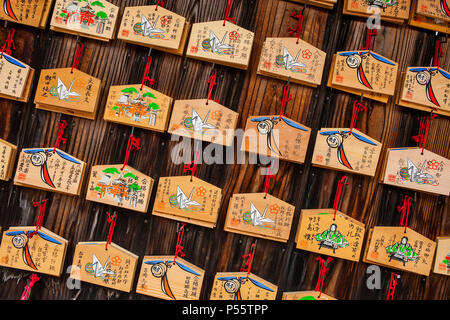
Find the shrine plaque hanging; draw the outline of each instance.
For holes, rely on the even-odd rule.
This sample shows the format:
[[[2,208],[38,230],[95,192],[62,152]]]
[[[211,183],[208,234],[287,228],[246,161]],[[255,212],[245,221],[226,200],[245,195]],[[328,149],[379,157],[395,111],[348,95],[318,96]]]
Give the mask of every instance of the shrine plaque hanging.
[[[435,259],[433,272],[436,273],[444,275],[450,276],[450,237],[437,237],[437,244],[436,257]]]
[[[337,52],[335,59],[335,63],[332,70],[332,76],[331,83],[338,86],[347,87],[356,90],[379,93],[383,95],[393,96],[395,92],[395,88],[398,69],[398,63],[388,59],[372,51],[364,50],[360,51],[353,51]]]
[[[2,8],[0,11],[0,19],[31,26],[36,27],[41,27],[41,21],[45,16],[47,6],[51,6],[51,0],[30,0],[26,1],[20,0],[1,0]]]
[[[154,48],[158,50],[180,55],[183,55],[185,45],[189,31],[189,23],[187,23],[185,18],[160,6],[153,5],[149,6],[143,6],[125,7],[118,34],[118,39],[135,44]]]
[[[362,17],[368,17],[379,12],[381,19],[390,22],[402,24],[406,20],[409,18],[410,7],[411,5],[411,0],[344,0],[344,4],[343,13]]]
[[[295,241],[298,249],[304,250],[353,261],[359,261],[365,232],[365,225],[337,210],[335,221],[334,218],[334,209],[306,209],[301,211],[300,219]]]
[[[22,149],[20,153],[13,184],[22,186],[71,195],[79,195],[83,179],[86,163],[56,148],[33,148],[29,149]]]
[[[320,293],[320,298],[319,296],[319,292],[317,291],[299,291],[295,292],[283,292],[282,299],[283,300],[337,300],[337,299],[323,293]]]
[[[0,180],[4,180],[7,181],[11,178],[17,153],[17,146],[14,145],[0,138]]]
[[[335,169],[337,170],[360,174],[371,176],[375,175],[382,146],[381,143],[373,139],[356,129],[342,128],[322,128],[317,135],[316,142],[312,159],[312,164],[316,166]]]
[[[278,241],[287,242],[289,235],[295,210],[295,207],[269,194],[265,197],[265,193],[250,193],[246,194],[234,194],[230,200],[226,219],[224,229],[226,231]]]
[[[215,274],[213,285],[210,296],[210,300],[275,300],[278,288],[269,282],[251,273],[247,275],[247,272],[224,272]]]
[[[257,73],[260,74],[284,80],[290,79],[291,82],[302,84],[314,87],[320,86],[326,55],[326,53],[310,44],[300,39],[292,38],[266,38],[262,50],[258,67]]]
[[[174,256],[144,256],[142,265],[137,285],[136,292],[142,294],[166,300],[199,300],[205,271],[179,257],[174,261]]]
[[[16,226],[4,231],[0,248],[0,265],[6,267],[41,273],[48,274],[54,276],[60,276],[62,272],[68,241],[43,227],[42,227],[32,236],[30,234],[36,231],[36,226],[26,226],[22,227]]]
[[[337,3],[337,0],[290,0],[293,2],[302,3],[306,3],[306,1],[308,5],[312,5],[323,8],[329,9],[333,9],[335,3]]]
[[[419,15],[421,15],[435,19],[442,20],[448,24],[450,21],[450,2],[447,0],[417,0],[416,13]]]
[[[448,21],[434,17],[430,14],[431,15],[425,15],[425,13],[429,13],[434,11],[434,13],[439,15],[439,11],[438,6],[440,6],[442,12],[446,12],[446,7],[448,12],[449,1],[434,0],[433,10],[428,10],[428,7],[420,8],[418,5],[418,0],[412,0],[412,6],[408,23],[412,26],[440,32],[450,34],[450,29]],[[436,5],[437,2],[440,2],[440,4]],[[450,15],[444,14],[448,17]]]
[[[193,176],[191,182],[191,176],[178,176],[174,177],[162,177],[159,179],[158,188],[153,207],[153,215],[161,216],[167,218],[190,223],[211,228],[215,227],[218,215],[218,211],[221,203],[222,193],[221,189],[198,178]]]
[[[108,244],[107,251],[105,247],[106,242],[79,242],[76,246],[71,271],[70,278],[126,292],[131,292],[138,260],[138,256],[113,243]]]
[[[67,0],[56,0],[55,5],[50,24],[50,29],[56,31],[83,36],[103,41],[108,41],[114,37],[116,22],[119,11],[118,7],[105,0],[95,1],[77,0],[79,1]]]
[[[236,127],[238,117],[238,113],[221,105],[215,101],[204,99],[197,99],[193,100],[175,100],[169,125],[168,132],[177,135],[228,146],[232,145],[234,138],[234,131]]]
[[[439,194],[449,196],[450,192],[450,172],[449,168],[450,164],[449,160],[430,151],[424,149],[422,154],[422,148],[413,147],[407,148],[389,148],[387,151],[386,161],[384,165],[382,182],[386,184],[408,189],[435,194]]]
[[[244,136],[241,147],[241,151],[260,154],[272,157],[277,157],[282,160],[298,163],[304,163],[307,149],[309,141],[311,129],[303,125],[284,116],[274,115],[267,116],[252,116],[247,119]]]
[[[54,112],[58,112],[89,119],[95,119],[96,111],[100,94],[101,80],[100,80],[77,69],[73,69],[69,68],[59,68],[57,69],[48,69],[42,70],[40,76],[36,91],[34,103],[36,104],[36,108]]]
[[[92,167],[87,189],[86,199],[88,200],[115,206],[122,208],[136,211],[146,213],[147,211],[154,182],[152,178],[142,173],[127,165],[122,169],[123,165],[98,165]]]
[[[15,98],[19,98],[23,97],[30,73],[31,68],[27,65],[23,63],[9,55],[3,52],[0,58],[0,80],[2,84],[0,87],[0,95],[5,96],[9,96]]]
[[[163,132],[167,129],[172,103],[172,98],[144,85],[141,91],[141,84],[135,85],[111,86],[109,92],[104,115],[104,120],[145,129]]]
[[[254,33],[227,21],[220,20],[193,24],[186,54],[187,57],[212,62],[246,70],[248,66],[251,54],[254,37]]]
[[[373,263],[391,268],[415,273],[428,276],[432,266],[436,245],[436,243],[409,228],[401,227],[385,227],[377,226],[369,231],[366,248],[363,261],[367,263]]]

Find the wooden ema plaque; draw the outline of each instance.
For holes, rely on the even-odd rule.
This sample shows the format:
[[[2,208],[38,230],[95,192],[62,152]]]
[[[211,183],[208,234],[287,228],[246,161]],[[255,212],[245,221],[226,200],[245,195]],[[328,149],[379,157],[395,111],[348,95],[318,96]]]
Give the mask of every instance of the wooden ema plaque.
[[[137,285],[136,292],[145,295],[167,300],[199,300],[205,271],[179,257],[174,261],[174,256],[144,256],[142,265]]]
[[[258,66],[257,73],[263,75],[283,80],[288,80],[297,83],[315,87],[320,86],[326,56],[325,52],[300,39],[297,45],[297,38],[266,38],[262,50]]]
[[[152,214],[154,215],[211,228],[215,227],[218,215],[218,211],[221,203],[222,193],[221,189],[194,176],[191,182],[191,176],[178,176],[174,177],[160,177]]]
[[[398,68],[398,63],[388,59],[372,51],[364,50],[360,51],[353,51],[337,52],[333,65],[331,83],[334,85],[345,87],[364,92],[372,92],[379,93],[383,95],[393,96],[395,92],[395,88]]]
[[[428,17],[444,21],[447,23],[450,23],[450,0],[417,0],[416,12],[418,15],[422,15]]]
[[[436,273],[444,275],[450,276],[450,237],[437,237],[437,244],[436,257],[435,259],[433,272]]]
[[[0,58],[0,80],[2,84],[0,87],[0,95],[4,97],[11,97],[17,99],[21,99],[24,95],[30,73],[31,68],[27,65],[7,54],[4,52]]]
[[[282,299],[283,300],[337,300],[337,299],[323,293],[321,293],[319,298],[319,292],[317,291],[298,291],[296,292],[283,292]]]
[[[362,17],[368,17],[376,12],[380,12],[380,18],[385,21],[402,24],[402,23],[409,18],[410,7],[411,5],[411,0],[344,0],[344,4],[343,13]]]
[[[251,273],[247,276],[247,272],[224,272],[215,274],[213,285],[210,296],[210,300],[275,300],[278,288],[269,282]]]
[[[126,7],[123,15],[118,34],[118,38],[126,42],[149,47],[159,50],[179,55],[183,55],[185,45],[189,31],[189,25],[184,17],[170,11],[160,6],[150,5],[152,6],[144,6]]]
[[[301,211],[301,215],[295,241],[298,249],[304,250],[335,257],[358,262],[359,260],[364,238],[365,228],[364,224],[346,215],[338,210],[334,221],[334,209],[306,209]]]
[[[75,249],[70,278],[126,292],[131,292],[138,260],[138,256],[113,243],[109,244],[107,250],[105,249],[106,242],[79,242]]]
[[[105,0],[88,1],[86,0],[56,0],[55,5],[50,24],[50,29],[55,31],[78,35],[102,41],[108,41],[114,38],[114,34],[117,18],[119,11],[118,7]]]
[[[254,37],[254,33],[230,22],[226,21],[224,27],[224,20],[207,22],[193,24],[186,54],[187,57],[206,61],[246,70],[248,66],[251,54]]]
[[[45,228],[41,227],[39,231],[29,239],[29,234],[37,230],[35,226],[21,227],[11,227],[3,232],[2,242],[0,248],[0,266],[47,274],[59,277],[62,272],[68,241]]]
[[[89,179],[86,200],[102,203],[140,212],[146,213],[147,211],[154,182],[152,178],[136,170],[128,165],[122,170],[122,165],[100,165],[92,167]]]
[[[348,128],[323,128],[318,132],[312,160],[312,164],[316,166],[334,169],[342,171],[366,175],[374,177],[382,147],[381,143],[373,139],[356,129],[351,130]]]
[[[287,242],[289,235],[295,210],[295,207],[268,194],[266,198],[264,193],[250,193],[246,194],[235,194],[231,197],[228,208],[224,229],[226,231],[283,242]]]
[[[169,133],[190,138],[223,145],[230,146],[233,144],[234,136],[234,131],[236,127],[238,117],[238,113],[223,106],[215,101],[209,100],[207,105],[207,99],[197,99],[193,100],[175,100],[168,130]]]
[[[405,227],[383,227],[377,226],[370,230],[369,233],[363,261],[366,263],[376,264],[391,268],[415,273],[428,276],[432,266],[436,243],[409,228],[405,231]]]
[[[36,104],[36,108],[54,112],[59,112],[70,115],[94,120],[100,94],[101,80],[87,74],[77,69],[73,69],[73,74],[70,68],[59,68],[57,69],[48,69],[42,70],[40,76],[36,91],[34,103]]]
[[[141,84],[134,85],[111,86],[109,92],[104,115],[104,120],[145,129],[163,132],[167,129],[172,103],[172,98],[146,86],[141,89]]]
[[[45,30],[46,23],[49,15],[53,0],[29,0],[25,1],[21,0],[2,0],[3,10],[0,10],[0,19],[31,26],[40,28]]]
[[[389,148],[387,151],[386,161],[384,165],[384,172],[382,182],[386,184],[427,193],[438,194],[449,196],[450,192],[450,179],[449,160],[432,152],[425,149],[422,156],[422,148],[411,147],[413,148]]]
[[[72,195],[79,195],[81,189],[86,163],[58,149],[50,148],[33,148],[31,149],[22,149],[20,153],[14,180],[15,185],[55,192]]]
[[[336,5],[337,1],[338,0],[307,0],[308,5],[312,5],[323,8],[329,9],[333,9],[335,3]],[[304,3],[305,3],[305,0],[291,0],[291,2]]]
[[[409,25],[414,26],[420,28],[431,30],[440,32],[450,34],[450,26],[448,22],[442,19],[438,19],[433,17],[420,14],[419,11],[424,12],[418,6],[418,0],[412,0],[412,9],[411,9],[409,21],[408,20]],[[449,2],[447,0],[445,3],[448,7]],[[440,1],[441,4],[444,4],[444,1]],[[436,0],[432,2],[437,2]]]
[[[410,67],[405,74],[402,75],[402,81],[401,94],[398,100],[398,104],[402,106],[430,112],[433,108],[437,110],[433,112],[449,116],[450,116],[450,73],[441,68],[433,67]]]
[[[14,145],[0,138],[0,180],[4,180],[7,181],[11,179],[13,171],[15,161],[17,153],[17,146]]]
[[[251,153],[261,154],[266,156],[275,157],[289,162],[302,163],[304,162],[309,141],[311,129],[303,125],[284,116],[273,115],[267,116],[250,116],[247,120],[244,137],[241,147],[241,151],[245,151]]]

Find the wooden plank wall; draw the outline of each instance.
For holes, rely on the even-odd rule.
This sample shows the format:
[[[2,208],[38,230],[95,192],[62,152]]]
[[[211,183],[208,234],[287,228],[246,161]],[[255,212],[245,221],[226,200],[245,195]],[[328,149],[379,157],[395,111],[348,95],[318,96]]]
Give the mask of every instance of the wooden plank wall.
[[[354,96],[321,86],[315,90],[299,85],[291,84],[292,99],[286,110],[292,118],[313,128],[305,165],[281,162],[276,182],[271,185],[270,193],[296,206],[293,228],[287,244],[259,239],[252,272],[279,286],[278,299],[283,291],[313,290],[318,276],[317,255],[295,249],[294,237],[301,208],[331,208],[338,179],[343,175],[335,171],[311,167],[312,151],[317,130],[323,127],[346,127],[350,122]],[[0,99],[0,137],[23,147],[53,146],[56,138],[59,119],[66,119],[68,124],[65,135],[69,139],[62,149],[92,165],[122,162],[131,127],[104,122],[102,118],[109,86],[140,82],[149,49],[115,40],[108,43],[83,39],[87,47],[79,69],[103,80],[103,88],[99,110],[95,121],[36,110],[32,102],[26,104]],[[289,17],[292,10],[302,10],[301,4],[277,0],[235,0],[232,12],[238,24],[255,32],[255,40],[248,72],[216,65],[219,80],[213,96],[240,114],[238,127],[243,128],[247,116],[279,112],[284,82],[255,74],[264,39],[273,36],[288,36],[288,26],[296,27],[296,20]],[[224,196],[216,229],[187,225],[184,241],[186,259],[207,271],[201,297],[208,300],[215,271],[238,271],[242,264],[242,255],[248,252],[255,238],[224,232],[223,228],[229,199],[234,192],[262,192],[264,179],[258,172],[258,165],[200,165],[197,176],[222,188]],[[11,182],[0,182],[0,225],[4,228],[16,225],[34,225],[38,212],[32,205],[33,200],[48,198],[49,203],[44,226],[70,240],[64,271],[71,264],[75,244],[80,241],[105,240],[107,231],[107,206],[84,200],[86,185],[80,197],[65,196],[16,186]],[[375,178],[351,175],[343,196],[341,210],[371,227],[375,225],[396,226],[400,221],[396,209],[406,194],[416,198],[409,220],[410,227],[430,238],[450,234],[449,198],[421,194],[379,184],[380,167]],[[342,0],[333,11],[310,6],[306,9],[302,38],[328,53],[322,84],[326,82],[332,54],[340,50],[352,50],[362,47],[365,40],[365,19],[342,15]],[[173,254],[176,242],[177,221],[120,210],[113,241],[139,255]],[[154,51],[151,76],[157,80],[154,88],[177,99],[204,98],[207,94],[207,80],[212,70],[212,64]],[[76,46],[76,36],[16,25],[14,56],[35,67],[38,75],[41,68],[70,67]],[[392,101],[388,105],[365,100],[369,110],[360,116],[357,127],[383,143],[383,147],[414,146],[411,136],[417,134],[421,112],[396,106]],[[377,52],[399,62],[401,71],[409,66],[428,65],[433,54],[434,36],[433,32],[383,22],[372,48]],[[391,270],[382,267],[382,289],[369,291],[366,286],[366,264],[335,259],[324,285],[324,292],[339,299],[386,299]],[[169,135],[137,129],[133,132],[141,139],[142,149],[132,154],[129,164],[154,178],[183,174],[183,166],[171,163],[170,154],[176,143],[171,141]],[[448,299],[450,295],[450,277],[435,274],[425,277],[409,273],[403,273],[394,299]],[[223,19],[227,0],[168,0],[165,7],[187,17],[191,23]],[[67,273],[59,278],[44,276],[33,288],[31,299],[72,299],[77,292],[66,287]],[[450,158],[450,119],[441,116],[432,121],[427,146],[428,150]],[[30,273],[0,268],[0,299],[19,299]],[[77,299],[152,299],[135,293],[127,294],[83,283]],[[156,0],[111,0],[122,9],[126,6],[154,4]],[[440,65],[449,71],[450,63],[449,47],[447,42],[443,47],[445,53]],[[0,28],[0,44],[4,41],[8,30]],[[150,213],[156,190],[152,191]]]

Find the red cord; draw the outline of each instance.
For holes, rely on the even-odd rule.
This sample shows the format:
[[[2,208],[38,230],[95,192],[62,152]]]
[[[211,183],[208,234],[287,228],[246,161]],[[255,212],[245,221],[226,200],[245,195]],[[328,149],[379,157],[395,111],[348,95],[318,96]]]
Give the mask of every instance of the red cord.
[[[417,147],[422,148],[422,154],[423,156],[424,148],[429,130],[429,127],[432,119],[436,118],[436,114],[431,113],[431,117],[421,117],[419,131],[418,135],[412,137],[412,139],[416,141],[417,143]]]
[[[8,34],[4,44],[1,51],[1,58],[3,58],[3,53],[6,53],[7,55],[11,55],[11,45],[15,51],[15,45],[14,40],[13,40],[15,32],[15,29],[12,29],[8,31]]]
[[[285,112],[286,104],[290,101],[292,100],[292,96],[289,92],[290,86],[286,84],[283,88],[283,94],[281,106],[280,111],[280,119],[282,115],[283,116],[288,116],[287,112],[286,114]],[[281,122],[281,119],[280,120]]]
[[[178,256],[183,257],[185,256],[185,253],[183,251],[184,247],[181,245],[183,238],[184,234],[184,230],[186,223],[182,223],[182,225],[179,230],[178,232],[177,241],[174,258],[173,264],[176,260]]]
[[[358,117],[359,112],[362,111],[367,111],[367,107],[366,107],[361,103],[359,101],[355,100],[353,104],[352,118],[350,126],[350,132],[355,128],[356,124]],[[356,128],[358,131],[359,129]]]
[[[41,228],[42,227],[46,209],[47,199],[43,199],[45,200],[37,201],[33,201],[33,206],[35,207],[39,206],[39,212],[36,224],[36,228],[34,232],[30,232],[28,236],[31,239]]]
[[[130,136],[128,140],[124,162],[123,167],[120,169],[123,170],[128,163],[131,152],[131,151],[140,149],[140,139],[138,138],[136,138],[131,135]]]
[[[107,223],[110,224],[108,233],[106,243],[105,249],[107,250],[108,245],[111,244],[116,222],[117,220],[117,215],[115,212],[113,216],[109,213],[111,212],[107,212],[108,216]]]
[[[397,206],[397,211],[401,213],[400,224],[400,226],[404,226],[405,228],[404,232],[406,233],[407,229],[407,226],[409,215],[412,199],[411,197],[407,196],[405,196],[402,206]]]
[[[264,186],[264,190],[265,196],[264,194],[264,199],[266,199],[267,195],[269,190],[270,184],[271,179],[276,180],[276,176],[271,174],[271,164],[268,168],[268,173],[265,177]]]
[[[317,257],[316,261],[317,259],[319,262],[319,271],[318,280],[316,284],[315,291],[319,291],[319,295],[318,298],[320,298],[322,292],[325,276],[328,272],[329,271],[328,264],[334,259],[330,257],[328,257],[326,263],[325,260],[320,257]]]
[[[296,29],[289,27],[288,31],[290,36],[295,33],[297,38],[297,44],[299,43],[299,39],[301,34],[302,26],[304,18],[304,15],[305,7],[297,14],[295,10],[294,9],[290,16],[294,18],[298,19],[298,23]]]
[[[77,44],[77,48],[74,57],[71,69],[71,73],[73,73],[73,69],[78,69],[79,64],[81,60],[82,52],[83,54],[84,46],[81,42]]]
[[[333,205],[334,212],[334,216],[333,221],[335,220],[341,196],[343,190],[344,184],[346,185],[350,184],[347,181],[347,176],[344,176],[339,180],[337,188]]]
[[[225,26],[225,22],[228,21],[234,23],[232,24],[236,24],[235,19],[234,17],[230,17],[230,14],[233,3],[233,0],[228,0],[227,3],[226,11],[224,21],[223,26]]]
[[[244,259],[244,263],[245,267],[240,269],[241,272],[247,272],[247,280],[248,278],[248,277],[251,272],[255,251],[255,244],[254,242],[251,246],[250,251],[248,254],[245,254],[241,257]]]
[[[21,300],[28,300],[31,292],[31,290],[35,283],[39,281],[40,279],[34,272],[30,277],[31,281],[29,281],[25,287],[20,299]]]
[[[441,41],[437,39],[436,38],[435,45],[435,50],[433,62],[435,67],[436,67],[439,69],[440,62],[440,58],[443,54],[443,50],[441,45]]]
[[[366,41],[365,46],[360,50],[368,50],[370,54],[371,48],[371,44],[372,36],[376,36],[378,33],[377,29],[376,28],[372,29],[368,28],[367,30]]]
[[[216,81],[217,73],[215,70],[211,75],[207,81],[207,83],[209,83],[208,95],[207,98],[206,105],[208,105],[209,100],[212,100],[212,92],[215,85],[216,87],[217,83]]]
[[[155,11],[157,11],[158,7],[159,6],[163,7],[165,4],[165,0],[158,0],[157,5],[156,3]]]
[[[150,56],[148,56],[146,64],[142,81],[140,90],[142,90],[147,80],[149,81],[150,85],[152,85],[156,82],[155,81],[154,79],[149,77],[149,75],[151,67],[152,57]]]
[[[394,295],[395,293],[395,289],[398,283],[397,279],[399,276],[400,275],[393,273],[395,272],[391,272],[391,274],[388,293],[386,300],[393,300]]]
[[[197,169],[200,156],[200,151],[201,150],[197,151],[195,158],[189,164],[185,164],[184,167],[183,172],[191,171],[191,182],[193,181],[193,177],[196,176]]]
[[[60,123],[56,140],[53,151],[55,152],[56,148],[58,148],[60,147],[60,143],[66,144],[67,140],[66,138],[63,138],[64,131],[67,125],[67,122],[64,120],[63,119]]]

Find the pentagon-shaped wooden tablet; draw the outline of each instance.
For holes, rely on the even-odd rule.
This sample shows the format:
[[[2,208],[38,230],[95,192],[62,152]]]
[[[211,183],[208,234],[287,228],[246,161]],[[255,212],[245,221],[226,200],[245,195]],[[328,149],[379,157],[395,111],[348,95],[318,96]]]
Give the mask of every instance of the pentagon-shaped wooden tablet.
[[[166,300],[199,300],[205,271],[179,257],[174,261],[174,256],[144,256],[138,281],[136,291],[138,293]]]
[[[386,161],[384,165],[382,180],[383,183],[403,188],[415,190],[420,192],[424,192],[449,196],[450,192],[450,160],[445,158],[425,149],[422,156],[422,149],[414,147],[404,148],[389,148],[387,151]]]
[[[246,194],[235,194],[231,197],[228,208],[224,229],[226,231],[283,242],[287,242],[289,235],[295,210],[295,207],[269,194],[265,197],[265,193],[250,193]]]
[[[450,237],[437,237],[437,246],[436,255],[435,259],[433,272],[436,273],[444,275],[450,276]]]
[[[367,242],[363,261],[367,263],[372,263],[385,266],[391,268],[415,273],[428,276],[432,266],[436,247],[436,243],[407,227],[406,232],[404,227],[385,227],[377,226],[370,230]]]
[[[228,146],[232,145],[238,117],[238,113],[221,105],[215,101],[209,100],[207,105],[207,99],[198,99],[194,100],[175,100],[169,125],[168,132],[177,135]]]
[[[176,176],[172,177],[162,177],[159,179],[158,188],[153,208],[153,215],[161,216],[167,218],[199,225],[211,228],[215,227],[222,196],[222,190],[219,188],[196,177],[192,177],[192,182],[190,176]]]
[[[141,84],[133,85],[111,86],[109,92],[104,115],[104,120],[145,129],[163,132],[167,129],[173,99],[151,88],[144,86],[141,92]]]
[[[23,96],[28,80],[31,68],[26,64],[11,56],[3,52],[0,58],[0,81],[2,85],[0,87],[0,94],[6,96],[10,96],[16,98],[20,98]]]
[[[41,227],[30,239],[30,234],[36,231],[36,226],[28,226],[22,227],[16,226],[4,231],[0,248],[0,265],[6,267],[46,274],[59,277],[62,272],[68,241],[45,228]]]
[[[50,24],[50,28],[55,31],[63,32],[82,36],[104,41],[108,41],[114,38],[114,34],[119,8],[106,0],[86,1],[60,0],[56,0]]]
[[[345,0],[344,5],[344,13],[353,15],[357,16],[368,17],[379,11],[381,19],[391,22],[401,23],[401,21],[407,20],[409,17],[410,8],[411,4],[411,0]],[[375,9],[379,9],[376,12]]]
[[[332,169],[371,176],[375,175],[382,147],[381,143],[356,129],[351,130],[348,128],[322,128],[317,134],[312,161],[313,165]]]
[[[365,225],[337,210],[335,221],[334,218],[334,209],[306,209],[302,210],[296,236],[296,247],[299,249],[353,261],[359,261],[365,232]]]
[[[421,15],[435,19],[442,20],[448,23],[450,22],[450,0],[417,0],[416,13],[419,15]]]
[[[2,10],[0,10],[0,19],[31,26],[36,27],[40,27],[42,17],[44,14],[44,10],[47,2],[48,3],[52,1],[48,0],[31,0],[27,1],[19,0],[2,0]]]
[[[328,9],[333,9],[334,5],[337,1],[338,0],[291,0],[292,2],[303,3],[307,2],[309,6],[310,5]]]
[[[86,163],[56,148],[32,148],[30,149],[22,149],[20,153],[14,180],[14,184],[22,186],[71,195],[79,195],[82,184]]]
[[[168,10],[163,7],[154,5],[144,6],[125,7],[118,34],[118,39],[135,44],[154,48],[163,51],[180,55],[184,54],[183,53],[189,30],[189,25],[184,17]]]
[[[0,180],[4,180],[8,181],[11,177],[13,172],[14,164],[16,158],[17,152],[17,146],[14,145],[0,138]]]
[[[361,51],[353,51],[337,52],[334,65],[332,69],[332,73],[331,84],[346,87],[356,90],[379,93],[385,95],[394,96],[398,69],[398,63],[388,59],[372,51],[363,50]]]
[[[138,256],[113,243],[109,244],[106,251],[106,242],[79,242],[75,249],[70,278],[126,292],[131,292],[138,260]]]
[[[146,213],[147,211],[154,182],[152,178],[127,165],[122,169],[123,165],[98,165],[92,167],[88,184],[88,188],[86,198],[88,200],[115,206],[122,208],[136,211]]]
[[[247,276],[247,272],[224,272],[215,274],[213,285],[210,296],[210,300],[275,300],[278,288],[269,282],[251,273]]]
[[[412,26],[416,27],[440,32],[450,34],[450,26],[445,20],[436,18],[431,16],[420,14],[417,12],[421,9],[418,6],[418,0],[412,0],[412,6],[408,23]],[[444,2],[441,1],[441,4],[444,4]],[[445,3],[448,4],[448,0]]]
[[[193,23],[186,54],[187,57],[216,63],[247,70],[251,54],[254,37],[254,33],[230,22],[226,21],[224,26],[224,20],[198,23]]]
[[[257,73],[263,75],[272,77],[293,82],[316,87],[321,84],[322,75],[326,57],[326,53],[310,44],[300,39],[298,44],[296,38],[266,38],[262,50],[258,67]]]
[[[337,300],[337,299],[323,293],[319,293],[318,291],[298,291],[296,292],[283,292],[282,299],[283,300]]]
[[[272,157],[277,157],[282,160],[298,163],[304,163],[307,149],[309,141],[311,129],[299,123],[284,116],[274,115],[267,116],[252,116],[247,119],[244,136],[241,147],[241,151],[245,151],[250,153],[254,153]]]

